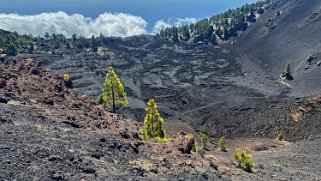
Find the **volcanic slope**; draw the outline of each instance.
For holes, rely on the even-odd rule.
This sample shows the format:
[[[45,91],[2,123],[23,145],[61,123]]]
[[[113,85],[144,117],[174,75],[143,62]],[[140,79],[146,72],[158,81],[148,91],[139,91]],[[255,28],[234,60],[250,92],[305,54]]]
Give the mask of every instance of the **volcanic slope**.
[[[183,133],[173,134],[172,139],[164,143],[158,143],[152,140],[148,141],[142,140],[139,134],[139,128],[141,124],[133,120],[124,119],[119,115],[109,113],[100,105],[85,96],[77,96],[74,91],[65,86],[62,76],[53,74],[41,68],[38,63],[22,60],[0,58],[0,65],[0,176],[0,180],[126,180],[221,180],[230,180],[225,176],[221,175],[218,171],[213,157],[202,157],[196,153],[188,154],[183,154],[180,150],[187,138]]]
[[[21,54],[20,57],[32,57],[43,62],[42,66],[59,74],[69,73],[73,79],[75,90],[96,99],[100,93],[106,70],[109,65],[114,66],[124,84],[129,100],[129,106],[120,111],[127,117],[143,121],[145,102],[153,96],[159,104],[161,114],[168,120],[179,120],[187,122],[197,131],[207,133],[212,137],[218,137],[224,135],[231,137],[250,136],[261,137],[272,137],[281,129],[291,134],[289,139],[296,140],[317,132],[311,125],[318,124],[314,119],[313,124],[307,125],[303,122],[294,122],[291,115],[297,108],[296,102],[303,100],[299,98],[296,100],[288,95],[305,96],[319,93],[317,88],[320,84],[316,82],[319,72],[318,53],[313,54],[313,57],[309,59],[311,65],[303,70],[301,80],[295,63],[291,64],[294,80],[290,81],[278,79],[288,61],[282,58],[296,55],[290,48],[284,49],[282,43],[299,38],[294,48],[299,52],[310,52],[315,49],[308,46],[300,46],[301,38],[303,43],[309,40],[318,47],[317,38],[310,38],[313,36],[303,31],[317,30],[318,12],[313,12],[320,2],[312,1],[308,5],[299,0],[291,1],[275,1],[266,7],[266,12],[238,38],[235,45],[223,45],[215,46],[202,44],[176,43],[161,40],[155,41],[142,37],[138,37],[126,40],[104,38],[103,45],[96,53],[84,48],[78,48],[79,44],[87,42],[80,38],[71,44],[71,49],[67,50],[57,42],[50,40],[42,40],[36,44],[34,54]],[[54,53],[48,54],[48,47],[56,47]],[[289,29],[290,23],[297,34],[301,32],[298,36]],[[301,129],[309,132],[292,131],[292,129]],[[298,27],[304,21],[306,26]],[[295,57],[305,57],[304,53]],[[295,13],[303,11],[299,16]],[[309,62],[304,59],[304,63]]]
[[[0,154],[1,161],[0,174],[0,180],[141,180],[272,180],[294,180],[299,179],[316,180],[320,174],[318,168],[320,157],[318,153],[320,142],[320,136],[317,132],[320,126],[315,120],[320,120],[321,102],[321,95],[300,101],[296,101],[296,120],[305,126],[291,130],[293,134],[301,131],[301,135],[309,133],[308,141],[303,140],[293,144],[283,141],[252,138],[228,140],[228,152],[220,152],[210,143],[210,151],[206,151],[203,158],[196,153],[182,154],[179,150],[187,137],[182,133],[173,135],[171,140],[165,143],[156,143],[152,140],[148,141],[141,140],[137,129],[142,125],[133,120],[127,120],[118,115],[109,113],[101,106],[91,100],[86,96],[78,96],[64,85],[62,76],[56,75],[42,69],[37,62],[19,59],[0,59]],[[231,151],[242,148],[252,152],[257,165],[254,169],[254,173],[248,173],[236,167],[231,158]],[[287,131],[286,138],[291,138]],[[170,124],[172,128],[176,125]],[[222,176],[220,172],[226,173]]]
[[[276,0],[273,4],[269,6],[265,13],[240,36],[236,42],[236,46],[242,49],[247,55],[252,56],[254,62],[263,69],[265,74],[277,78],[283,72],[287,63],[291,65],[291,73],[293,77],[293,81],[285,81],[289,89],[286,95],[301,97],[313,95],[321,93],[321,86],[320,81],[321,75],[321,42],[319,38],[321,35],[321,1],[317,0],[303,1],[305,0]]]
[[[55,55],[31,55],[43,62],[43,67],[60,74],[69,73],[72,77],[75,89],[96,99],[100,93],[107,67],[110,65],[114,66],[124,84],[129,100],[129,107],[121,111],[128,117],[134,117],[142,121],[142,112],[146,101],[153,96],[160,104],[160,108],[165,117],[178,117],[187,110],[210,104],[214,102],[228,99],[232,96],[251,97],[256,97],[268,95],[278,95],[283,92],[282,87],[277,84],[274,80],[264,75],[262,70],[250,61],[248,57],[233,47],[228,45],[214,46],[183,43],[173,43],[166,41],[147,41],[137,46],[134,41],[118,41],[108,44],[101,50],[99,54],[92,53],[88,55],[84,52],[72,55],[61,55],[57,49]]]

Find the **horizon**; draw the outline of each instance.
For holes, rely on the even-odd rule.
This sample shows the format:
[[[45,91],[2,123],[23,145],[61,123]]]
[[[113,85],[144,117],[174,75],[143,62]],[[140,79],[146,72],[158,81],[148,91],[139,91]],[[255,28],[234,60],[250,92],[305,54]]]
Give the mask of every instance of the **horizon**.
[[[99,0],[82,0],[78,1],[74,0],[67,1],[61,0],[43,0],[41,3],[36,0],[27,0],[22,2],[18,0],[0,2],[0,28],[9,31],[15,31],[21,34],[31,34],[35,36],[43,36],[45,32],[51,33],[61,33],[68,37],[75,33],[88,37],[102,33],[107,36],[112,36],[125,37],[143,34],[154,34],[167,27],[175,25],[176,26],[193,23],[197,21],[223,12],[229,9],[233,9],[241,6],[247,3],[257,2],[259,0],[205,0],[201,1],[191,0],[187,0],[183,2],[178,0],[158,0],[154,1],[142,0],[125,0],[121,1],[111,0],[107,0],[103,2]]]

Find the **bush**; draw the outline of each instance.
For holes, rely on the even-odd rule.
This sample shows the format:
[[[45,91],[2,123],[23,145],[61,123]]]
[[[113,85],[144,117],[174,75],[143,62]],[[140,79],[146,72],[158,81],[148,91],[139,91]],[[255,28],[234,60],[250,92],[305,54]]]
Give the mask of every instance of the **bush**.
[[[69,74],[65,74],[63,75],[63,79],[65,82],[69,82],[70,80],[70,75]]]
[[[201,145],[204,149],[208,149],[208,145],[209,141],[208,136],[204,133],[202,134],[201,135]]]
[[[192,149],[192,152],[195,152],[203,156],[205,154],[205,150],[203,146],[197,146],[197,142],[195,141],[194,141]]]
[[[169,139],[170,141],[170,138],[162,137],[164,138],[160,137],[156,137],[156,140],[161,143],[164,142],[168,141]]]
[[[219,140],[217,146],[218,147],[220,151],[222,151],[226,152],[226,141],[224,136],[222,136]]]
[[[237,150],[239,151],[235,151],[232,156],[235,161],[237,162],[238,166],[242,167],[245,171],[247,171],[252,172],[252,168],[256,165],[255,164],[252,160],[252,155],[250,154],[246,154],[246,152],[242,150]]]
[[[68,74],[64,74],[63,79],[66,87],[72,89],[73,88],[73,84],[71,78],[72,77]]]
[[[28,62],[33,62],[33,58],[29,58],[31,57],[27,58],[24,60]]]
[[[205,149],[202,147],[196,147],[196,152],[201,155],[203,156],[205,153]]]
[[[284,135],[283,131],[280,131],[277,135],[277,139],[280,141],[284,141]]]
[[[194,141],[192,149],[192,152],[196,152],[197,150],[197,145],[196,141]]]

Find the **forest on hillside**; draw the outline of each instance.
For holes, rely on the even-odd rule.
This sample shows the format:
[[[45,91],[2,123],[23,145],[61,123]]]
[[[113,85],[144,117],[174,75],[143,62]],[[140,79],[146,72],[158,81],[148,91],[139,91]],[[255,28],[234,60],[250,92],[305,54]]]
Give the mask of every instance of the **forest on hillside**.
[[[187,25],[179,26],[175,26],[169,27],[160,31],[155,37],[155,39],[168,39],[175,42],[182,41],[191,41],[195,43],[199,42],[216,44],[221,41],[229,40],[229,38],[237,36],[238,32],[245,31],[249,24],[256,22],[256,18],[261,15],[265,12],[265,5],[270,4],[273,0],[261,0],[255,3],[247,4],[235,9],[230,9],[222,13],[215,15],[210,18],[206,18],[195,23]]]

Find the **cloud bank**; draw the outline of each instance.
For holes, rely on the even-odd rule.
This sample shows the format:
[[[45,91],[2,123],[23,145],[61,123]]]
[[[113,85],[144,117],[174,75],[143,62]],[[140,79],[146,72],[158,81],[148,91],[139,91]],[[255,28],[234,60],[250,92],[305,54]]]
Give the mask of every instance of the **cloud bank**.
[[[169,21],[165,22],[164,20],[160,20],[156,22],[152,29],[152,34],[156,34],[157,33],[163,29],[168,28],[166,27],[177,26],[181,26],[187,24],[194,23],[198,20],[195,18],[191,18],[185,17],[187,18],[177,18],[173,20],[175,21]]]
[[[15,31],[21,34],[31,34],[35,36],[43,36],[47,32],[51,34],[54,33],[61,33],[68,37],[75,33],[81,35],[85,37],[89,37],[93,35],[98,35],[102,33],[106,36],[114,36],[123,37],[143,34],[147,33],[146,29],[147,23],[143,18],[136,16],[128,14],[120,13],[115,14],[109,13],[104,13],[99,15],[96,19],[92,19],[79,14],[68,15],[64,12],[56,12],[52,13],[43,13],[35,15],[29,15],[25,16],[16,14],[0,14],[0,29],[11,31]]]
[[[86,37],[90,37],[93,35],[98,35],[101,33],[107,36],[127,37],[129,36],[145,34],[155,34],[166,27],[175,26],[180,26],[186,24],[193,23],[198,20],[194,18],[177,18],[166,22],[162,20],[157,21],[150,32],[147,31],[147,26],[148,22],[141,17],[123,13],[105,13],[101,14],[95,19],[78,14],[68,15],[67,13],[59,11],[60,12],[47,13],[43,13],[35,15],[4,14],[0,14],[0,29],[8,30],[12,32],[15,31],[21,34],[31,34],[34,36],[44,36],[45,33],[54,34],[60,33],[70,38],[74,33]]]

